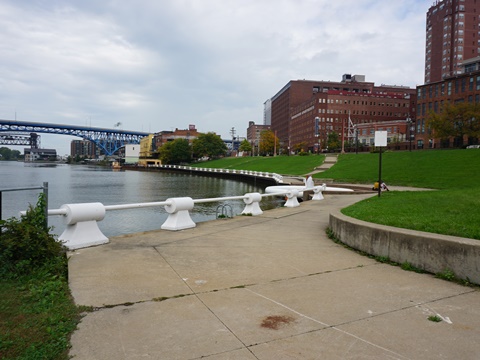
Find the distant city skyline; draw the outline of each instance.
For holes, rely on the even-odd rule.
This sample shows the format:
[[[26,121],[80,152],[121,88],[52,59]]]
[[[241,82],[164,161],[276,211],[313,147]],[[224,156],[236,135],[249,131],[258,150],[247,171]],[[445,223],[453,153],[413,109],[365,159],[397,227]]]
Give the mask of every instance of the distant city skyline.
[[[5,0],[0,3],[1,44],[0,119],[10,119],[111,128],[120,123],[123,130],[157,132],[196,125],[199,132],[215,132],[225,139],[231,138],[230,131],[234,127],[238,136],[245,137],[249,122],[263,123],[263,103],[291,80],[302,79],[339,81],[342,73],[365,74],[368,80],[380,84],[414,86],[423,84],[425,57],[425,26],[426,12],[434,2],[430,0],[406,0],[395,2],[379,0],[345,0],[340,2],[296,0],[279,2],[272,0],[202,0],[126,1],[118,3],[74,0],[67,1]],[[56,148],[60,155],[68,154],[72,137],[42,134],[42,147]]]

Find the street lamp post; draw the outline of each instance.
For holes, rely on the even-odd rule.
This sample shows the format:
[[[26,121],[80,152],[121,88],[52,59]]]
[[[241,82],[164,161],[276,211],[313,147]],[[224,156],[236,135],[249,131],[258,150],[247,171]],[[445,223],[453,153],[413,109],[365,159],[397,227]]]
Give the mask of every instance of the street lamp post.
[[[319,126],[320,118],[319,117],[315,117],[315,136],[318,140],[318,143],[317,154],[320,154],[321,149],[320,148],[320,143],[319,130]]]
[[[355,140],[355,154],[358,154],[358,128],[357,124],[352,125],[354,126]]]
[[[406,121],[408,129],[409,139],[409,151],[413,150],[412,149],[412,136],[414,128],[413,121],[408,114]]]

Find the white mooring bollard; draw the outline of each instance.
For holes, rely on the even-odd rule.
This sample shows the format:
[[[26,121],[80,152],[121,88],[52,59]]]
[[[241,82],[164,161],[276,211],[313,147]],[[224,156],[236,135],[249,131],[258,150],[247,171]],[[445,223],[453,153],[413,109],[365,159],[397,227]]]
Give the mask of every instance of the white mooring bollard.
[[[314,190],[314,195],[312,198],[312,200],[323,200],[324,198],[322,192],[323,190],[324,192],[326,188],[326,184],[322,184],[322,186],[318,186],[314,187],[313,192]]]
[[[59,236],[59,240],[64,241],[67,248],[71,250],[108,243],[109,239],[102,233],[98,227],[97,221],[103,220],[105,216],[105,207],[100,203],[84,203],[80,204],[66,204],[61,206],[61,209],[65,210],[64,221],[67,226],[63,233]]]
[[[245,196],[244,202],[246,205],[243,211],[242,210],[242,214],[250,214],[254,216],[264,214],[259,205],[260,200],[261,201],[262,197],[260,193],[246,193]]]
[[[169,205],[165,205],[165,209],[169,214],[168,218],[161,227],[161,229],[168,230],[181,230],[189,228],[193,228],[197,226],[192,220],[188,211],[193,209],[194,205],[193,199],[189,197],[183,197],[179,198],[170,198],[165,201],[172,203]]]
[[[286,191],[287,200],[284,206],[287,207],[296,207],[300,206],[300,205],[297,198],[300,191],[293,189],[287,192]]]

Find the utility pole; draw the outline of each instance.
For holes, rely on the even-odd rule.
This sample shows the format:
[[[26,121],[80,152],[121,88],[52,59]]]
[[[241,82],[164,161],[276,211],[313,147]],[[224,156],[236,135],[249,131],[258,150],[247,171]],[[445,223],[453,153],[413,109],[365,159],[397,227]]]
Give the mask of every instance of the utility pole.
[[[235,142],[235,134],[236,132],[234,127],[232,127],[230,131],[231,132],[232,140],[232,153],[234,152],[235,148],[234,144]]]
[[[273,155],[275,158],[277,150],[276,148],[277,132],[275,129],[274,136],[274,155]]]

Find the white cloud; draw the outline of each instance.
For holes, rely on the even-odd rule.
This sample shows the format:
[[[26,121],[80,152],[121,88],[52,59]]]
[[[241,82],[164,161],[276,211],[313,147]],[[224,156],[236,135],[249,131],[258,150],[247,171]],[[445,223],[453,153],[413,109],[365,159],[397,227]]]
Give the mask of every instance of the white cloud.
[[[343,73],[364,74],[369,82],[414,86],[423,82],[425,15],[432,1],[420,0],[385,1],[381,0],[215,0],[107,1],[21,1],[7,0],[0,3],[0,73],[0,118],[12,118],[16,110],[19,120],[51,122],[109,127],[120,121],[125,129],[149,131],[158,131],[195,124],[200,131],[214,131],[228,139],[230,129],[234,126],[240,136],[245,136],[249,121],[262,122],[263,102],[277,92],[291,79],[310,79],[339,81]],[[55,140],[49,138],[49,146],[54,147]]]

